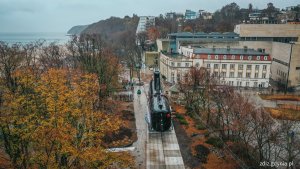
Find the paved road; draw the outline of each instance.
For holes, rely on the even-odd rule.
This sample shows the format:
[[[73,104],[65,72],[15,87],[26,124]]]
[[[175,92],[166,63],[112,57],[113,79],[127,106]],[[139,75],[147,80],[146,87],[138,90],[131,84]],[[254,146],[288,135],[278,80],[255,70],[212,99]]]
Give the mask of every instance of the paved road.
[[[132,145],[137,148],[136,149],[134,152],[134,153],[136,157],[136,164],[137,168],[145,169],[146,167],[146,160],[145,162],[146,156],[146,151],[147,131],[147,125],[145,120],[145,116],[147,111],[147,100],[146,96],[143,91],[144,91],[144,87],[142,86],[135,86],[134,89],[134,108],[136,123],[137,134],[138,140]],[[142,92],[142,94],[141,95],[137,95],[137,91],[139,88]]]

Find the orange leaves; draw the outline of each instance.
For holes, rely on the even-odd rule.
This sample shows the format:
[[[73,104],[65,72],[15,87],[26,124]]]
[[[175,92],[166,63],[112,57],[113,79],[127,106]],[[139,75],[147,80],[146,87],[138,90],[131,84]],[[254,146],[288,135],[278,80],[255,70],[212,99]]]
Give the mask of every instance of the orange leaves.
[[[115,119],[96,108],[99,100],[98,92],[100,89],[97,76],[94,74],[86,74],[76,70],[56,69],[50,69],[36,76],[29,70],[17,70],[14,75],[18,80],[18,89],[14,92],[7,90],[3,90],[4,101],[2,105],[0,120],[1,124],[7,124],[11,127],[10,131],[30,143],[29,153],[34,164],[41,167],[56,168],[62,167],[59,158],[65,157],[68,161],[68,165],[77,168],[98,165],[106,166],[123,161],[114,154],[106,152],[102,142],[103,137],[106,133],[118,130],[121,122]],[[102,160],[112,161],[102,165]]]
[[[150,27],[147,31],[147,33],[149,40],[154,41],[158,38],[159,38],[160,34],[157,28],[155,27]]]

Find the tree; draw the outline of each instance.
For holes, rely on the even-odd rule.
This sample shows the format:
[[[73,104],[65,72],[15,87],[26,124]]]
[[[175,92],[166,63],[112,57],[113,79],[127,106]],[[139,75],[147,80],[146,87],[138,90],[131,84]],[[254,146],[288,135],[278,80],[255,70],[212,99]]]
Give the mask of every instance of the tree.
[[[23,56],[22,58],[21,44],[12,44],[11,47],[8,43],[2,42],[0,42],[0,71],[4,78],[2,81],[2,83],[9,88],[11,89],[9,90],[15,90],[16,86],[16,82],[12,75],[15,70],[20,66],[24,58]]]
[[[99,97],[102,101],[101,102],[102,108],[106,102],[104,100],[113,92],[118,85],[118,76],[120,69],[118,60],[116,56],[108,48],[99,34],[90,35],[85,33],[78,38],[74,38],[70,45],[69,49],[72,54],[74,58],[75,64],[82,70],[89,73],[95,73],[97,76],[97,80],[101,90],[98,91]]]
[[[249,3],[248,7],[248,11],[251,12],[252,12],[253,8],[253,7],[252,3]]]
[[[190,26],[186,26],[183,30],[185,32],[193,32],[193,30]]]
[[[148,38],[148,36],[147,32],[139,32],[136,37],[136,39],[139,44],[142,48],[143,49],[145,49],[145,43]],[[125,38],[124,37],[122,38],[121,39],[121,40]],[[127,36],[126,36],[127,38],[129,37]],[[134,41],[133,43],[135,43]]]
[[[4,94],[1,115],[1,131],[5,141],[5,148],[16,168],[32,168],[36,167],[43,168],[60,168],[64,167],[71,168],[84,168],[82,167],[94,168],[98,167],[103,168],[118,164],[122,168],[132,165],[132,159],[127,155],[120,158],[120,154],[111,153],[105,150],[103,142],[103,138],[107,133],[117,131],[120,125],[120,120],[99,110],[96,105],[98,98],[97,92],[99,88],[96,74],[87,74],[76,71],[68,71],[64,69],[49,69],[41,75],[39,79],[35,78],[27,68],[16,72],[15,76],[18,80],[18,87],[15,93],[6,90]]]
[[[86,42],[89,45],[83,46],[74,46],[74,56],[77,60],[80,66],[74,67],[61,68],[65,60],[57,53],[61,49],[57,49],[55,45],[50,46],[42,46],[38,43],[25,45],[18,44],[12,45],[1,43],[0,50],[2,62],[1,69],[6,76],[1,77],[0,89],[0,143],[9,157],[14,168],[108,168],[112,166],[122,168],[126,168],[132,165],[132,160],[130,155],[126,153],[114,153],[108,152],[103,140],[105,136],[111,132],[117,131],[121,125],[121,121],[114,116],[114,114],[102,108],[100,103],[105,104],[104,99],[98,92],[108,91],[107,86],[115,86],[118,70],[116,58],[110,56],[109,50],[100,48],[96,48],[96,43]],[[103,50],[102,58],[97,58],[97,49]],[[80,52],[86,56],[95,56],[93,57],[83,58],[79,56]],[[42,54],[45,58],[36,58],[36,54]],[[90,50],[82,47],[95,47]],[[95,66],[95,71],[90,67]],[[108,81],[101,81],[102,78]],[[78,69],[82,66],[84,69]]]
[[[156,41],[157,37],[158,39],[160,35],[158,29],[155,27],[150,27],[147,31],[147,33],[149,40],[154,41]]]
[[[210,109],[211,105],[210,98],[210,93],[213,89],[215,81],[214,80],[210,75],[205,68],[202,68],[192,67],[188,73],[184,75],[184,77],[179,83],[179,89],[181,93],[183,93],[184,98],[186,107],[190,114],[191,113],[195,113],[199,115],[203,118],[207,118],[207,123],[209,123],[211,110]]]
[[[59,45],[54,42],[53,42],[46,46],[44,46],[42,47],[43,53],[42,51],[41,55],[39,59],[39,62],[44,69],[47,69],[55,67],[55,68],[59,68],[63,67],[64,62],[63,59],[65,58],[65,54],[63,50]]]

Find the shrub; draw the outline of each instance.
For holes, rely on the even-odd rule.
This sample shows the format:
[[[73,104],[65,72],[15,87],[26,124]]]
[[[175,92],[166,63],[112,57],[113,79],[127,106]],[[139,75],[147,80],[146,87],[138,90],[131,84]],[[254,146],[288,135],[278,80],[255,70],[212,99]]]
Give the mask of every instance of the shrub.
[[[178,120],[184,119],[184,116],[180,114],[179,115],[177,112],[176,117]]]
[[[195,148],[196,153],[196,157],[203,163],[206,163],[207,161],[207,157],[210,152],[210,150],[206,147],[202,145],[197,145]]]
[[[180,124],[184,125],[188,125],[188,122],[184,119],[179,119]]]
[[[196,128],[199,130],[205,130],[207,128],[201,123],[200,123],[196,125]]]
[[[220,138],[214,137],[209,137],[207,141],[206,142],[206,143],[214,146],[215,147],[219,148],[223,148],[224,144],[222,140]]]
[[[206,138],[209,137],[210,134],[209,131],[206,131],[204,134],[204,135]]]
[[[176,114],[176,117],[180,123],[180,124],[184,125],[188,125],[188,123],[184,117],[184,116],[180,114]]]

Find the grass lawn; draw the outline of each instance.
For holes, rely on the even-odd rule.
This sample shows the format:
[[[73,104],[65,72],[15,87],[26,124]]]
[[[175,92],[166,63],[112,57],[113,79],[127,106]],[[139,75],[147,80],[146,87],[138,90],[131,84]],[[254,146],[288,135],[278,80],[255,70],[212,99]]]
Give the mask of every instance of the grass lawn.
[[[262,99],[267,100],[281,100],[296,101],[300,101],[300,96],[298,95],[279,95],[275,94],[271,95],[261,94],[259,95]]]

